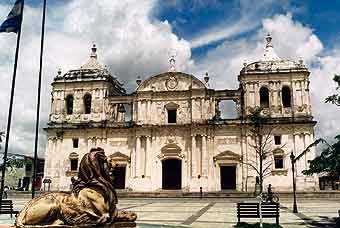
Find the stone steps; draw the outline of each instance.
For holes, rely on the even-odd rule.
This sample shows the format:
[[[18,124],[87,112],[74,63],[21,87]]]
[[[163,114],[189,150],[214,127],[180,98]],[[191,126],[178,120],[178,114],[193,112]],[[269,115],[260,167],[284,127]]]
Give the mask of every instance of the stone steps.
[[[200,198],[200,192],[184,192],[176,190],[169,190],[150,192],[137,192],[122,190],[117,190],[118,198]],[[204,198],[251,198],[255,195],[251,192],[226,191],[221,191],[219,192],[204,192],[203,195]],[[340,191],[322,191],[318,192],[297,192],[297,198],[307,198],[305,199],[312,198],[340,198]],[[31,198],[31,192],[16,191],[9,191],[9,198]],[[276,193],[275,194],[279,195],[279,198],[292,198],[293,196],[292,192],[284,192]],[[39,193],[37,191],[37,196]]]

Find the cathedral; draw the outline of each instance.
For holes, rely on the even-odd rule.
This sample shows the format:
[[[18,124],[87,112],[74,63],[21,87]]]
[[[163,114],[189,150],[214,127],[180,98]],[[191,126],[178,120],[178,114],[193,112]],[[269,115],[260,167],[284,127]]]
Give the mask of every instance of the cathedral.
[[[262,108],[261,114],[268,119],[268,124],[271,129],[269,145],[272,152],[266,159],[268,175],[264,180],[264,188],[270,184],[276,192],[292,190],[292,171],[290,153],[298,155],[310,144],[314,141],[314,127],[317,122],[313,120],[309,90],[309,72],[302,60],[297,61],[282,59],[275,53],[272,42],[272,38],[269,34],[266,38],[264,53],[256,62],[244,64],[238,76],[239,88],[216,90],[209,87],[209,74],[200,80],[193,75],[176,71],[174,58],[170,59],[170,70],[144,79],[137,78],[135,91],[128,94],[116,76],[111,75],[108,71],[97,59],[96,46],[92,47],[89,60],[83,65],[64,74],[59,71],[52,84],[51,107],[48,124],[45,129],[48,138],[45,159],[45,179],[51,180],[51,190],[70,190],[72,177],[77,176],[77,169],[82,156],[94,147],[102,147],[106,154],[116,165],[114,172],[114,186],[122,191],[145,192],[157,192],[173,190],[184,192],[217,192],[224,191],[253,192],[258,174],[254,168],[259,165],[256,153],[251,145],[254,140],[250,133],[248,116],[258,107]],[[318,191],[318,179],[314,176],[306,176],[301,173],[308,167],[308,162],[315,157],[315,151],[311,150],[296,162],[296,185],[298,191]],[[221,110],[225,101],[233,103],[237,114],[232,118],[223,118]]]

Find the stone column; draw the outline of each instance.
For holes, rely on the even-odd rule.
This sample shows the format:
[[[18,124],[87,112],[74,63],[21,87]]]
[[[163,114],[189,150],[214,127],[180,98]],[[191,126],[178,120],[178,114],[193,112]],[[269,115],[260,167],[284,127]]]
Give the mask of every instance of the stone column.
[[[207,146],[207,137],[208,136],[204,135],[202,137],[202,151],[201,164],[202,166],[201,171],[201,175],[205,177],[207,176],[208,172],[208,161],[209,163],[208,159]]]
[[[197,155],[197,161],[196,159],[197,165],[197,171],[196,176],[199,175],[203,176],[202,175],[202,151],[203,153],[202,149],[203,145],[202,140],[203,142],[203,136],[198,137],[201,139],[199,145],[198,151],[196,151]]]
[[[142,103],[143,102],[139,101],[137,103],[137,110],[136,108],[137,116],[137,122],[140,122],[142,119],[142,105],[141,107]]]
[[[60,167],[60,163],[61,159],[63,159],[61,155],[62,154],[61,150],[62,152],[62,144],[63,140],[62,137],[57,137],[56,146],[56,154],[55,154],[57,162],[56,160],[56,164],[57,164],[55,167],[55,173],[54,171],[55,176],[60,177],[62,173],[62,167]]]
[[[146,111],[147,119],[147,123],[151,123],[151,117],[153,113],[151,110],[151,100],[147,100],[147,106]]]
[[[133,178],[136,176],[136,140],[133,140],[136,138],[131,138],[131,142],[135,145],[132,148],[130,156],[130,177]]]
[[[195,135],[192,135],[192,140],[191,151],[192,149],[191,156],[191,167],[192,165],[191,170],[191,177],[196,176],[197,172],[197,166],[196,161],[197,163],[196,145],[196,140]]]
[[[259,88],[259,84],[260,83],[256,82],[254,84],[254,92],[255,102],[255,106],[260,106],[260,101]]]
[[[207,165],[208,187],[208,191],[213,191],[215,190],[214,187],[215,180],[213,172],[214,167],[213,154],[214,156],[213,149],[213,137],[210,136],[214,135],[210,132],[208,136],[207,137],[207,151],[208,157],[207,161],[208,167]]]
[[[87,141],[87,145],[88,147],[87,151],[89,151],[94,147],[93,138],[94,137],[88,137]]]
[[[201,122],[204,118],[205,119],[204,113],[205,114],[204,112],[205,108],[204,109],[205,104],[205,100],[203,97],[201,100],[201,108],[200,106],[201,110],[200,109],[201,113]]]
[[[140,136],[136,136],[136,157],[135,155],[136,160],[135,165],[136,163],[136,169],[135,167],[136,171],[135,176],[140,176],[141,170],[141,138]]]
[[[55,147],[54,139],[51,137],[48,138],[47,154],[45,162],[45,169],[44,167],[45,172],[45,176],[48,176],[46,177],[51,178],[52,176],[52,164],[53,166],[52,158],[55,154],[54,145]]]
[[[96,147],[102,147],[102,137],[97,137],[95,138],[96,142]]]
[[[144,175],[147,177],[151,176],[150,175],[150,170],[151,154],[152,149],[151,144],[151,136],[147,136],[146,139],[146,147],[145,154],[144,171]]]

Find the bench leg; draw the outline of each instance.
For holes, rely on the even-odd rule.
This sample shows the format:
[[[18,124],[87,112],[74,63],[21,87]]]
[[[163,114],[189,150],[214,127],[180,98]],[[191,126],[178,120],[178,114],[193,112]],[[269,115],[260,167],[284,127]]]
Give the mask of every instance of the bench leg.
[[[240,216],[238,216],[238,220],[237,224],[240,224]]]
[[[276,224],[279,225],[279,216],[277,216],[276,219]]]

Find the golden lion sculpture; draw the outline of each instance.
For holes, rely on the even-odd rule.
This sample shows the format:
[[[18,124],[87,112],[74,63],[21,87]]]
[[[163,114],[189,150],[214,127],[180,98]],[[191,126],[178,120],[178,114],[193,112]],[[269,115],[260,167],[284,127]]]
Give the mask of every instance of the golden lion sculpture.
[[[126,211],[118,211],[116,205],[118,202],[116,193],[112,183],[112,179],[109,171],[110,167],[103,149],[99,148],[93,148],[89,153],[85,154],[81,161],[79,166],[78,179],[73,181],[73,187],[71,193],[63,192],[44,194],[29,201],[18,215],[16,219],[16,227],[50,225],[48,226],[61,225],[71,226],[88,225],[96,225],[112,223],[119,221],[134,222],[138,216],[135,213]]]

